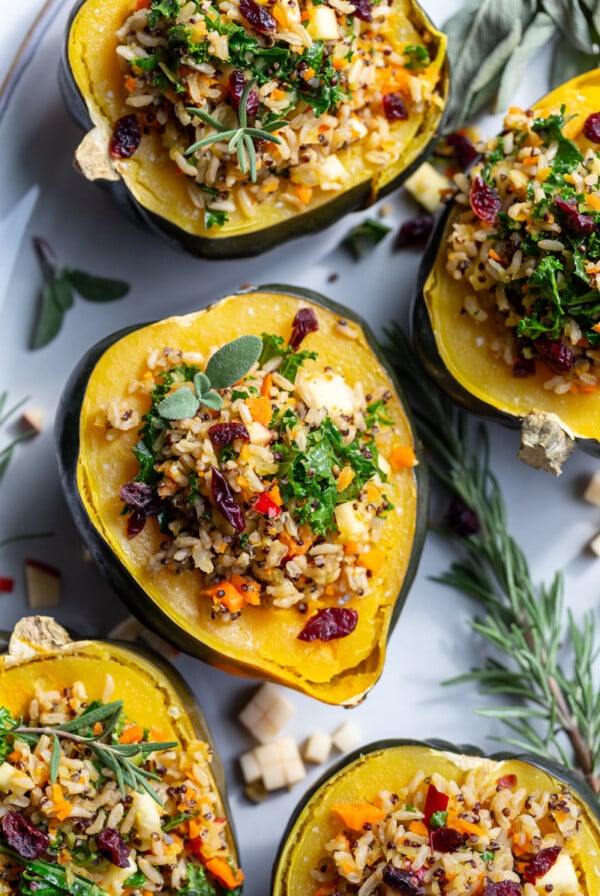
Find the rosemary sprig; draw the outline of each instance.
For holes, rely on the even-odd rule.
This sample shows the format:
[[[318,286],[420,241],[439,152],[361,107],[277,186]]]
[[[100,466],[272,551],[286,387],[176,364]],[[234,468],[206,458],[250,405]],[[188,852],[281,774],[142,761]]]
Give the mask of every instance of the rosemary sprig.
[[[57,782],[60,761],[60,740],[66,740],[84,746],[91,751],[102,764],[113,772],[122,794],[126,796],[126,786],[138,792],[147,792],[160,804],[160,799],[150,782],[159,779],[157,775],[137,764],[150,753],[171,749],[178,746],[177,742],[156,742],[142,741],[130,744],[121,743],[109,739],[122,720],[123,700],[103,704],[93,704],[80,715],[71,721],[55,726],[28,727],[9,719],[4,711],[0,717],[0,740],[10,735],[35,744],[41,735],[47,735],[53,741],[50,765],[50,781]],[[103,726],[101,734],[94,734],[94,727],[99,723]]]
[[[213,116],[201,109],[192,106],[185,109],[188,113],[199,118],[206,124],[214,128],[216,132],[193,143],[185,152],[186,156],[191,155],[199,149],[217,142],[228,141],[228,151],[237,153],[238,165],[242,174],[250,174],[250,180],[254,183],[257,179],[257,159],[254,141],[260,139],[280,144],[282,140],[271,133],[287,123],[285,119],[274,119],[258,129],[247,125],[247,105],[250,92],[256,82],[252,79],[246,83],[240,99],[238,116],[239,128],[229,129],[221,122]]]
[[[474,432],[464,412],[456,408],[430,381],[426,381],[403,332],[396,325],[388,333],[391,359],[416,398],[419,433],[431,457],[433,472],[455,498],[475,515],[471,533],[459,541],[466,558],[435,580],[460,590],[480,604],[484,614],[471,622],[472,629],[494,649],[483,665],[446,683],[475,682],[483,693],[496,695],[504,703],[496,707],[477,710],[482,715],[498,719],[508,727],[512,735],[500,739],[518,748],[551,758],[580,771],[596,794],[600,794],[600,693],[595,684],[593,668],[600,651],[593,612],[586,613],[579,626],[570,611],[564,612],[564,588],[562,574],[557,571],[549,585],[535,585],[525,555],[508,530],[506,511],[501,489],[491,470],[486,431],[482,425]]]

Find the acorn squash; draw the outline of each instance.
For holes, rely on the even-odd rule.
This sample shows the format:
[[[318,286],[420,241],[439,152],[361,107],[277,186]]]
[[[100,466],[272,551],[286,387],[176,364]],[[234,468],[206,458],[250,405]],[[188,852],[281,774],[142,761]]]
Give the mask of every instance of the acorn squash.
[[[124,783],[119,786],[124,796],[125,811],[135,806],[135,819],[128,827],[136,832],[136,859],[133,863],[124,825],[122,836],[120,819],[111,810],[119,801],[99,791],[98,800],[90,809],[84,783],[93,780],[93,772],[84,767],[81,750],[67,757],[69,772],[64,771],[62,757],[51,772],[42,809],[26,816],[39,798],[32,794],[23,801],[22,796],[30,791],[23,769],[28,766],[12,753],[3,758],[2,788],[6,811],[17,821],[12,829],[3,822],[0,837],[0,853],[7,856],[7,845],[26,858],[48,860],[45,815],[49,834],[60,837],[61,825],[64,839],[59,866],[68,875],[102,874],[100,891],[115,896],[123,892],[123,882],[135,872],[139,880],[129,886],[144,886],[143,856],[149,849],[146,838],[158,839],[164,823],[171,826],[170,842],[186,843],[181,857],[198,866],[196,855],[203,867],[212,893],[242,892],[243,874],[239,868],[237,848],[227,797],[224,773],[205,718],[191,691],[174,668],[145,647],[113,641],[71,640],[67,631],[48,616],[22,618],[13,629],[7,653],[0,657],[0,706],[4,707],[3,728],[7,725],[6,710],[13,719],[54,730],[67,719],[75,719],[101,703],[117,709],[120,714],[116,729],[117,741],[138,770],[144,762],[135,751],[136,743],[145,739],[176,746],[169,759],[163,752],[163,776],[167,773],[174,785],[179,780],[173,758],[178,751],[190,749],[198,768],[196,781],[198,801],[213,805],[216,818],[224,819],[216,839],[203,817],[193,833],[186,821],[200,810],[186,807],[182,796],[175,815],[164,815],[169,809],[157,791],[160,776],[148,770],[147,786],[130,784],[123,769]],[[95,826],[94,834],[85,835],[87,824],[80,827],[84,841],[77,842],[70,828],[79,815]],[[100,745],[113,743],[108,733],[101,733],[109,718],[95,722],[93,734]],[[19,839],[31,821],[43,831],[28,829],[35,836],[28,846]],[[89,730],[71,727],[72,737],[93,737]],[[39,787],[46,788],[41,760],[37,768]],[[35,855],[36,839],[42,837],[42,848]],[[37,706],[35,719],[29,717],[31,704]],[[21,796],[13,808],[9,795]],[[103,781],[98,774],[95,786],[101,790]],[[125,848],[125,862],[118,854],[120,846]],[[13,778],[15,768],[22,781]],[[74,787],[70,791],[65,773]]]
[[[600,69],[568,81],[535,104],[532,112],[510,109],[501,135],[488,143],[465,177],[459,176],[460,192],[443,213],[424,256],[413,318],[414,344],[427,370],[446,393],[467,409],[522,428],[521,458],[556,473],[578,439],[591,453],[598,453],[600,436],[600,369],[596,361],[600,312],[596,272],[600,198],[596,176],[586,177],[587,168],[596,168],[600,136],[595,128],[600,118]]]
[[[330,136],[329,129],[337,104],[359,92],[355,84],[346,94],[347,53],[334,61],[329,59],[340,27],[332,8],[325,11],[334,22],[314,24],[312,47],[300,47],[271,30],[282,27],[267,10],[266,27],[249,23],[256,11],[254,0],[243,0],[245,13],[216,25],[205,9],[195,13],[190,24],[170,22],[169,37],[155,43],[156,31],[150,34],[151,47],[134,51],[146,57],[132,71],[118,51],[117,31],[135,10],[155,16],[157,29],[166,21],[161,10],[174,4],[135,3],[130,0],[78,0],[67,27],[60,79],[67,109],[87,135],[75,155],[82,173],[109,189],[121,206],[171,242],[196,255],[215,259],[257,255],[293,237],[317,231],[396,188],[425,155],[442,117],[449,81],[444,35],[435,29],[415,0],[395,0],[384,33],[394,52],[391,66],[383,59],[376,86],[380,115],[384,96],[391,96],[382,146],[373,138],[368,147],[370,110],[363,125],[361,108],[352,118],[354,131],[322,162],[320,155],[310,170],[290,173],[292,164],[288,153],[261,161],[267,151],[279,152],[276,143],[254,137],[253,151],[258,157],[258,174],[232,171],[216,183],[189,168],[195,157],[186,151],[199,136],[211,138],[217,132],[186,116],[174,141],[172,116],[165,130],[157,121],[175,101],[188,109],[193,102],[235,128],[234,113],[241,97],[228,74],[238,78],[238,86],[257,79],[262,94],[279,80],[278,92],[287,99],[272,101],[284,117],[315,114],[313,138],[303,132],[304,164]],[[307,34],[304,24],[310,8],[300,4],[281,3],[277,18],[295,17],[289,27]],[[197,98],[197,75],[207,81],[212,71],[210,107]],[[376,23],[370,0],[357,0],[357,21]],[[139,106],[159,82],[164,84],[160,105]],[[216,30],[231,37],[230,50],[215,49]],[[139,86],[154,58],[156,67],[147,90]],[[295,57],[301,69],[282,80],[284,69]],[[226,58],[234,43],[245,48],[241,59]],[[276,66],[268,77],[260,68],[269,61]],[[258,128],[267,121],[267,106],[259,114]],[[114,138],[120,132],[123,149],[115,151]],[[256,115],[254,98],[247,103],[250,117]],[[310,65],[302,56],[303,49],[312,55]],[[167,77],[177,84],[165,87]],[[321,184],[324,169],[330,173]]]
[[[137,617],[179,648],[230,672],[279,682],[330,703],[351,705],[360,701],[381,675],[389,636],[401,610],[416,571],[426,529],[427,475],[400,388],[366,324],[349,311],[311,292],[268,285],[255,291],[227,297],[201,311],[115,334],[91,349],[78,365],[63,393],[57,416],[57,442],[62,481],[67,501],[83,538],[104,575]],[[303,483],[277,462],[304,463],[305,456],[294,441],[285,448],[274,441],[292,419],[267,400],[272,381],[264,380],[260,397],[246,379],[227,392],[263,446],[242,441],[215,450],[203,441],[217,471],[209,470],[201,519],[220,519],[226,541],[213,529],[207,556],[194,541],[173,541],[175,549],[196,550],[204,571],[187,557],[181,565],[149,563],[170,545],[155,516],[133,538],[119,489],[138,475],[140,467],[132,450],[137,446],[139,424],[123,431],[106,428],[107,410],[117,404],[126,417],[147,413],[150,402],[147,389],[149,356],[155,359],[165,347],[205,355],[238,334],[255,338],[269,333],[269,344],[287,342],[293,324],[305,314],[318,326],[301,342],[305,357],[301,380],[305,402],[319,406],[320,421],[308,437],[306,451],[319,444]],[[371,448],[379,451],[379,466],[370,473],[387,481],[359,487],[362,468],[372,452],[364,442],[353,461],[334,460],[331,451],[345,452],[324,410],[347,398],[356,387],[368,397],[383,396],[372,407],[373,414],[383,411]],[[289,539],[289,515],[281,514],[282,495],[297,487],[306,491],[295,503],[303,538]],[[366,495],[378,541],[372,545],[357,516],[364,512]],[[333,551],[350,575],[354,585],[338,571],[320,575],[316,569],[328,570],[327,551]],[[238,526],[240,505],[255,522]],[[228,491],[229,508],[214,490],[217,483]],[[331,501],[329,530],[319,523]],[[259,526],[269,550],[265,552],[254,528]],[[208,437],[215,438],[223,424],[216,423]],[[210,425],[213,411],[204,408],[204,418]],[[275,455],[263,453],[273,441]],[[281,566],[272,570],[276,550]],[[299,575],[303,591],[292,587]],[[253,484],[238,472],[246,468]],[[202,414],[191,423],[201,425]]]
[[[437,882],[452,874],[452,886],[460,886],[460,862],[466,861],[473,882],[461,892],[476,892],[486,896],[512,896],[523,892],[522,883],[529,881],[531,893],[596,894],[600,885],[600,809],[597,797],[577,775],[544,759],[526,754],[495,754],[487,758],[475,746],[455,746],[440,740],[425,741],[394,739],[370,744],[345,757],[310,789],[296,808],[281,840],[272,875],[272,896],[312,896],[336,892],[355,893],[368,874],[353,868],[352,849],[360,850],[369,833],[379,835],[378,826],[395,813],[400,813],[400,822],[408,831],[408,838],[400,833],[396,848],[393,841],[395,822],[390,821],[383,840],[377,839],[375,848],[366,850],[367,868],[388,885],[390,892],[419,896],[440,892]],[[527,811],[526,795],[536,792],[556,794],[555,800],[567,797],[573,817],[579,816],[580,836],[559,850],[544,843],[533,847],[530,842],[517,844],[512,883],[497,884],[504,879],[494,861],[501,855],[499,843],[491,843],[485,826],[489,808],[494,798],[506,808],[503,842],[516,814],[510,803],[516,794],[516,813]],[[337,890],[333,855],[335,843],[341,865],[355,887],[343,880]],[[437,872],[432,883],[427,858],[410,865],[430,842],[433,847],[431,869]],[[550,811],[539,823],[546,837],[560,816]],[[470,776],[463,804],[452,799]]]

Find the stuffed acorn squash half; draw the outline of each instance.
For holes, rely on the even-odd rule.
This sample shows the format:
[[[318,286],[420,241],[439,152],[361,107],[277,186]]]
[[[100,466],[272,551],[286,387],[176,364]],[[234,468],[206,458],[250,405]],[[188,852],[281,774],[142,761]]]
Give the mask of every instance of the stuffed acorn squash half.
[[[76,896],[120,896],[124,893],[146,891],[171,896],[176,893],[241,894],[243,881],[226,796],[224,776],[201,710],[179,674],[156,655],[132,645],[85,640],[72,642],[65,630],[49,617],[28,617],[17,623],[9,644],[9,653],[0,658],[0,737],[3,751],[0,766],[0,864],[4,893],[72,894]]]
[[[467,408],[523,427],[522,458],[557,473],[577,438],[597,454],[600,426],[600,70],[592,71],[562,85],[528,110],[511,108],[505,118],[503,132],[480,146],[481,155],[466,175],[456,176],[458,190],[426,253],[414,315],[414,339],[421,358],[440,386]]]
[[[326,5],[308,0],[281,0],[269,5],[251,0],[215,3],[206,0],[80,0],[67,29],[61,81],[68,110],[87,133],[75,156],[84,175],[109,187],[121,204],[164,236],[194,254],[210,258],[229,258],[258,254],[290,238],[319,230],[398,186],[426,152],[442,117],[448,85],[444,36],[434,28],[415,0],[375,3],[370,0],[344,0]]]
[[[596,795],[576,775],[535,756],[500,754],[485,758],[472,747],[458,747],[439,741],[390,740],[371,744],[345,758],[316,784],[299,805],[284,834],[273,872],[272,896],[351,896],[357,894],[416,896],[595,896],[600,889],[600,811]]]
[[[113,335],[87,353],[65,389],[58,414],[58,447],[62,479],[69,506],[92,555],[130,609],[150,627],[182,649],[231,672],[279,682],[336,705],[360,702],[382,672],[387,642],[415,574],[425,532],[427,496],[426,475],[400,388],[364,322],[319,296],[282,287],[269,287],[224,299],[202,311]]]

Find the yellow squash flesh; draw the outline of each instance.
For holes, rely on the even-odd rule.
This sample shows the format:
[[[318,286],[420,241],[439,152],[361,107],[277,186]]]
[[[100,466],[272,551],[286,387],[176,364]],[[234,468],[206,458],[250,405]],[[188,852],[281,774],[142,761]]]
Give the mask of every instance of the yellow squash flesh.
[[[331,811],[334,804],[358,804],[372,801],[380,791],[394,791],[407,786],[420,770],[426,777],[436,772],[461,785],[469,768],[482,763],[490,763],[499,776],[517,774],[519,785],[530,791],[541,790],[558,794],[566,782],[523,758],[512,758],[500,761],[453,752],[433,748],[423,743],[392,742],[388,746],[384,742],[366,747],[364,753],[359,751],[318,784],[303,802],[285,834],[274,869],[272,896],[315,896],[318,886],[311,874],[324,855],[324,844],[339,831],[339,818]],[[576,860],[580,876],[585,883],[584,896],[596,896],[600,891],[600,823],[599,812],[582,799],[577,787],[571,788],[583,813],[580,847]]]
[[[435,250],[436,259],[422,289],[437,350],[447,370],[469,395],[506,414],[520,419],[536,411],[555,414],[576,437],[595,440],[600,439],[600,390],[590,394],[558,394],[542,386],[548,378],[548,369],[540,364],[535,375],[522,378],[513,377],[511,366],[493,354],[489,346],[495,338],[505,339],[505,330],[490,317],[479,324],[469,315],[463,313],[465,283],[452,278],[446,270],[444,246],[454,218],[452,211]],[[564,133],[576,142],[583,151],[598,147],[587,140],[581,131],[586,118],[590,113],[600,111],[600,70],[595,70],[579,77],[558,88],[542,99],[533,107],[540,117],[546,117],[565,104],[568,123]]]
[[[144,414],[149,404],[147,396],[129,393],[130,381],[143,376],[149,351],[167,346],[204,353],[242,334],[278,333],[288,340],[293,319],[299,307],[314,307],[320,330],[307,336],[301,347],[318,352],[318,362],[306,361],[305,368],[330,365],[352,385],[361,380],[366,394],[382,384],[394,394],[387,406],[404,444],[414,446],[412,430],[393,382],[370,346],[361,328],[353,321],[339,329],[340,314],[292,295],[251,293],[224,299],[205,310],[138,329],[115,342],[95,365],[88,382],[81,409],[77,481],[79,496],[95,533],[89,546],[99,537],[114,555],[114,566],[122,566],[135,581],[132,609],[150,626],[189,651],[228,671],[278,681],[331,703],[357,703],[379,677],[384,661],[387,638],[409,568],[414,575],[415,534],[417,527],[417,482],[413,467],[391,472],[385,491],[394,508],[387,517],[378,545],[390,559],[374,580],[371,593],[354,602],[359,615],[358,626],[349,636],[326,642],[307,643],[297,638],[307,619],[294,608],[245,607],[240,617],[228,623],[211,619],[211,599],[202,595],[203,575],[199,570],[176,573],[166,569],[152,576],[146,568],[162,539],[155,520],[150,520],[138,536],[128,540],[118,487],[135,477],[138,468],[132,450],[138,439],[136,429],[121,433],[109,442],[103,424],[106,405],[117,397]],[[341,335],[349,330],[356,338]]]

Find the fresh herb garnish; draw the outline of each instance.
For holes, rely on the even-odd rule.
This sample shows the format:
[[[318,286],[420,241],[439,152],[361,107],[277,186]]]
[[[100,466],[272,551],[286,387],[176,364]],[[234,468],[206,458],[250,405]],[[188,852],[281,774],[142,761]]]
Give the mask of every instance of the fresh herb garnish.
[[[352,228],[342,240],[342,245],[351,255],[357,261],[361,259],[367,252],[384,239],[385,236],[390,232],[390,228],[374,218],[366,218],[364,221]]]
[[[481,860],[485,862],[490,862],[494,860],[495,856],[495,851],[485,850],[481,853]]]
[[[390,358],[418,402],[416,409],[419,431],[429,453],[433,473],[461,505],[469,509],[479,528],[458,542],[464,558],[435,580],[461,591],[478,603],[484,613],[470,624],[474,632],[486,641],[495,653],[481,666],[447,683],[476,682],[483,693],[506,699],[506,705],[478,710],[481,715],[501,721],[512,733],[502,741],[578,769],[596,794],[600,794],[600,694],[592,671],[600,652],[593,613],[584,614],[579,624],[568,610],[565,622],[562,573],[556,572],[549,585],[535,585],[525,555],[508,530],[507,514],[501,490],[491,468],[485,428],[480,426],[474,435],[464,414],[425,377],[400,327],[394,327],[387,333],[391,341]]]
[[[142,741],[130,744],[124,744],[112,739],[122,728],[124,720],[123,713],[123,700],[106,704],[98,703],[91,704],[83,713],[74,719],[56,726],[45,726],[35,727],[23,726],[5,710],[0,714],[0,741],[2,751],[16,737],[34,745],[42,735],[47,735],[52,742],[50,766],[50,780],[56,783],[60,761],[60,740],[67,740],[80,745],[91,751],[103,765],[114,773],[120,791],[125,795],[127,786],[138,792],[147,792],[160,805],[160,799],[151,784],[151,780],[160,780],[158,775],[143,768],[139,763],[151,753],[178,747],[178,742],[154,742]],[[93,733],[97,723],[101,724],[102,730],[100,734]]]
[[[431,59],[426,47],[420,44],[414,45],[411,44],[406,46],[403,51],[403,54],[406,60],[405,63],[405,68],[412,70],[422,69],[431,63]]]
[[[204,213],[204,225],[207,230],[213,227],[222,227],[229,219],[228,213],[226,211],[212,208],[207,206]]]
[[[263,349],[259,361],[261,368],[270,360],[276,357],[283,358],[277,371],[284,377],[292,383],[294,383],[299,369],[307,359],[315,360],[318,356],[315,352],[307,350],[296,350],[292,347],[285,344],[284,338],[276,334],[272,334],[262,333]]]
[[[194,393],[188,387],[183,387],[167,395],[155,405],[158,416],[171,420],[193,417],[201,404],[213,410],[220,410],[223,404],[223,398],[214,390],[227,388],[242,379],[259,359],[263,344],[261,338],[250,335],[244,335],[223,346],[212,355],[207,364],[205,373],[198,371],[193,377]]]
[[[437,811],[432,814],[429,821],[429,826],[432,828],[436,828],[445,827],[447,823],[448,813],[447,811]]]
[[[65,314],[74,304],[74,294],[78,294],[83,299],[94,302],[105,302],[117,300],[125,295],[129,289],[128,284],[123,281],[96,276],[81,270],[58,265],[55,254],[45,239],[38,237],[33,237],[33,244],[42,273],[44,283],[38,317],[32,337],[30,347],[34,349],[43,347],[53,340],[60,330]]]
[[[106,891],[99,886],[94,881],[74,873],[73,869],[39,859],[26,859],[0,839],[0,854],[6,856],[23,869],[18,892],[24,896],[61,896],[65,894],[72,896],[106,896]]]
[[[185,151],[185,155],[192,155],[198,150],[215,142],[228,141],[227,152],[237,151],[238,166],[242,174],[250,174],[250,180],[255,183],[257,179],[257,163],[256,150],[254,141],[258,139],[280,144],[281,140],[272,133],[285,125],[287,121],[278,118],[270,121],[258,129],[247,125],[247,106],[249,94],[256,82],[252,80],[247,82],[240,99],[238,115],[239,127],[231,130],[213,116],[201,109],[194,107],[187,107],[188,114],[199,118],[206,124],[214,128],[216,133],[208,136],[194,143]]]
[[[177,891],[182,896],[217,896],[217,890],[208,882],[204,868],[200,865],[196,866],[189,863],[186,866],[187,885]],[[233,896],[235,891],[226,891]]]

